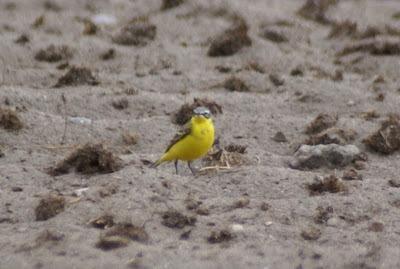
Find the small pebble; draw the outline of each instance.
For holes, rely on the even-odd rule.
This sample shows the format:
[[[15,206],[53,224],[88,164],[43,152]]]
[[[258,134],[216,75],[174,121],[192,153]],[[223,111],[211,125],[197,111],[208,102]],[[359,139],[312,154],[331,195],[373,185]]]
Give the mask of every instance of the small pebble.
[[[113,25],[117,23],[117,19],[113,16],[106,14],[98,14],[94,16],[93,16],[91,20],[94,24],[107,25]]]
[[[263,224],[267,227],[268,227],[272,225],[274,223],[272,221],[268,221]]]
[[[337,227],[339,225],[340,219],[336,217],[335,217],[328,219],[326,225],[332,227]]]
[[[232,224],[231,227],[232,231],[235,232],[240,232],[244,230],[244,226],[240,224]]]
[[[89,188],[82,188],[75,190],[73,193],[74,196],[79,197],[83,195],[86,196],[88,192]]]
[[[90,125],[92,123],[91,119],[83,117],[71,117],[70,116],[69,121],[74,124],[86,125]]]

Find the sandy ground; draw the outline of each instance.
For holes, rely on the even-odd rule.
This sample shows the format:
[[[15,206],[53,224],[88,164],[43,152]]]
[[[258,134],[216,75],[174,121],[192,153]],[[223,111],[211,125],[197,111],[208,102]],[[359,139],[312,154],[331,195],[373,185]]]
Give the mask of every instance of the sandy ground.
[[[11,1],[0,1],[0,109],[17,111],[24,126],[18,132],[0,128],[0,268],[400,268],[400,190],[395,184],[399,178],[399,150],[388,155],[377,153],[363,143],[363,139],[378,130],[389,113],[398,113],[400,100],[399,84],[400,70],[399,52],[381,54],[364,49],[338,56],[345,46],[365,42],[399,42],[400,20],[394,14],[400,10],[399,1],[342,1],[327,8],[325,23],[309,20],[297,14],[304,1],[285,0],[259,1],[238,0],[232,1],[190,0],[172,9],[160,10],[161,1],[127,0],[107,1]],[[183,162],[179,164],[179,175],[175,175],[173,164],[165,164],[155,169],[148,168],[149,161],[155,161],[162,153],[178,127],[170,119],[184,103],[192,103],[194,98],[207,98],[221,106],[223,113],[213,117],[220,148],[233,144],[247,147],[242,157],[248,160],[242,164],[194,176]],[[363,180],[342,180],[347,191],[310,196],[306,186],[317,177],[335,176],[341,181],[344,172],[354,166],[298,170],[290,168],[288,164],[296,150],[308,137],[305,131],[309,123],[320,113],[338,116],[336,127],[355,131],[355,137],[350,142],[369,156],[357,172]],[[49,175],[47,170],[87,143],[101,144],[121,159],[123,168],[113,173],[82,174],[75,171],[59,176]],[[233,24],[235,14],[239,14],[249,26],[250,46],[245,46],[232,56],[210,58],[207,53],[212,40]],[[143,238],[119,236],[110,239],[123,246],[110,249],[99,248],[99,241],[110,229],[93,228],[88,222],[106,213],[112,215],[115,223],[129,223],[148,236]],[[140,46],[119,45],[112,41],[124,25],[139,15],[148,17],[148,23],[156,26],[156,36]],[[93,76],[89,84],[53,86],[73,66],[89,68]],[[54,217],[41,221],[36,220],[39,202],[48,195],[58,198],[62,205]],[[67,46],[62,57],[54,62],[36,60],[35,54],[51,45]],[[333,23],[347,19],[357,23],[357,31],[328,38]],[[186,216],[188,226],[171,228],[164,225],[167,211],[174,210]],[[232,92],[224,88],[224,81],[234,75],[248,87],[248,92]],[[270,41],[261,35],[266,24],[288,39],[283,42]],[[97,32],[91,35],[83,34],[86,19],[97,22]],[[91,120],[91,124],[73,124],[70,117],[84,117]],[[371,26],[382,30],[375,37],[361,34]],[[288,142],[276,142],[271,139],[280,130],[286,137]],[[97,14],[105,14],[116,22],[98,22]],[[139,137],[136,145],[122,138],[128,134]],[[369,120],[359,115],[373,109],[376,115]],[[193,165],[197,170],[207,165],[198,159]],[[106,60],[101,56],[111,49],[115,50]],[[28,42],[16,42],[22,35],[26,35]]]

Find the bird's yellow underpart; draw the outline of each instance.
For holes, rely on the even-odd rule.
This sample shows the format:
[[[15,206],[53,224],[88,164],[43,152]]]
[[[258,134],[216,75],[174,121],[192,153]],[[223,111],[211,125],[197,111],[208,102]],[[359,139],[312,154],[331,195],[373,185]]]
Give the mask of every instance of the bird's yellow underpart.
[[[155,167],[164,162],[180,160],[190,162],[204,155],[210,149],[213,144],[214,140],[214,127],[211,119],[205,117],[201,115],[194,115],[188,123],[183,127],[182,132],[186,132],[183,130],[189,128],[191,129],[186,131],[189,133],[185,135],[183,134],[181,139],[177,140],[174,144],[170,145],[170,146],[163,156],[150,167]]]

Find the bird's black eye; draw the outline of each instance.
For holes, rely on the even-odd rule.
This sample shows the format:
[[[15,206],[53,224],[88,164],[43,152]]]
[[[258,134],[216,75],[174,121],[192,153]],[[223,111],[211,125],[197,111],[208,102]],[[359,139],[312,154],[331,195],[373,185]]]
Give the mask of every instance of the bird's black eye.
[[[205,112],[201,114],[206,118],[209,119],[211,115],[210,114],[209,112]]]

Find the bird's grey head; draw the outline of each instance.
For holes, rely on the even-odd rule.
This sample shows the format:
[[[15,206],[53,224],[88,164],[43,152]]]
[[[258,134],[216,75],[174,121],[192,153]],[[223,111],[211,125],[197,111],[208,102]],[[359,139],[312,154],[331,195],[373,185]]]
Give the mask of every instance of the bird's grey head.
[[[211,117],[211,113],[209,109],[204,107],[198,107],[194,109],[193,113],[194,115],[203,116],[208,119]]]

